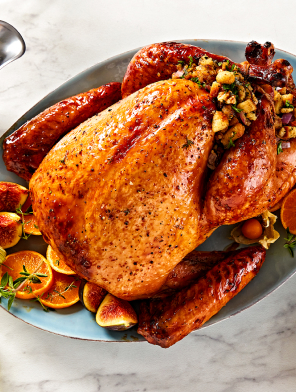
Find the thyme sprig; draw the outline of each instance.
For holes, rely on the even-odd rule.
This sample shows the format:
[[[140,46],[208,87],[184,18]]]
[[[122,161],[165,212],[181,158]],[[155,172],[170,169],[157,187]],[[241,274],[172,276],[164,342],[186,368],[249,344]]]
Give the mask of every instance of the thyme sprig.
[[[186,148],[187,149],[192,145],[195,143],[191,140],[190,141],[186,135],[186,142],[182,147],[182,148]]]
[[[19,274],[23,276],[21,276],[14,281],[12,277],[6,272],[3,276],[0,283],[0,303],[2,297],[8,300],[8,310],[10,310],[16,296],[16,292],[21,290],[28,282],[32,283],[37,284],[41,283],[40,277],[47,277],[47,275],[42,273],[38,273],[39,270],[44,262],[43,260],[33,273],[28,272],[25,266],[23,264],[23,271]]]
[[[21,238],[26,240],[32,235],[30,234],[26,234],[24,228],[24,227],[26,223],[30,223],[32,221],[25,222],[24,217],[26,215],[30,215],[34,213],[32,212],[23,212],[20,204],[19,208],[16,209],[16,213],[20,215],[21,216],[22,232],[22,236]]]
[[[288,250],[292,257],[294,257],[294,249],[296,246],[296,235],[290,233],[289,228],[287,228],[287,238],[283,238],[287,241],[286,242],[284,245],[284,248],[288,249]]]

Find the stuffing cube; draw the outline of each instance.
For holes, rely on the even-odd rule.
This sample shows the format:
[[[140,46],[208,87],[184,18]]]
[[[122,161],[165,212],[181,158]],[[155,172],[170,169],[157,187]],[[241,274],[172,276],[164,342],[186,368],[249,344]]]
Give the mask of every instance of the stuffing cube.
[[[226,71],[222,71],[220,70],[217,75],[216,77],[216,81],[221,84],[232,84],[235,80],[235,76],[233,72]]]
[[[235,113],[231,105],[224,105],[222,109],[222,112],[227,115],[228,119],[230,120],[234,117]]]
[[[238,88],[238,100],[239,102],[243,102],[245,98],[246,94],[245,88],[241,85],[239,85]]]
[[[236,97],[232,93],[228,91],[228,92],[221,91],[218,95],[217,100],[220,102],[227,104],[235,105],[236,103]]]
[[[254,121],[258,118],[257,117],[255,113],[256,112],[251,112],[246,115],[246,116],[249,120]]]
[[[247,99],[247,100],[243,102],[238,104],[237,107],[243,111],[245,113],[249,113],[256,110],[256,106],[251,99]]]
[[[211,57],[206,56],[202,56],[200,59],[198,64],[200,65],[214,67],[214,63]]]
[[[229,126],[231,126],[235,125],[239,123],[239,121],[237,117],[233,117],[229,124]]]
[[[284,94],[286,95],[282,95],[282,99],[285,106],[286,102],[288,102],[290,104],[292,104],[293,100],[293,94]]]
[[[284,126],[281,130],[281,132],[283,128],[284,128],[285,132],[286,133],[282,136],[281,137],[285,139],[295,138],[296,136],[296,127],[288,126]]]
[[[280,89],[277,91],[282,95],[286,94],[286,87],[284,87]]]
[[[217,97],[218,94],[221,86],[219,82],[218,84],[215,80],[215,82],[213,82],[211,87],[210,94],[211,96],[216,97]]]
[[[276,114],[280,114],[282,108],[284,104],[282,99],[282,95],[276,90],[274,90],[274,102],[275,110]]]
[[[238,123],[230,128],[225,134],[221,140],[221,141],[225,148],[226,147],[229,145],[230,141],[230,138],[233,142],[234,141],[239,138],[244,134],[245,128],[241,123]]]
[[[280,117],[276,115],[275,118],[275,122],[274,126],[275,124],[275,129],[278,130],[282,128],[282,121]]]
[[[216,111],[213,117],[212,126],[212,128],[214,133],[227,129],[229,125],[229,121],[227,116],[222,112],[220,111]]]
[[[282,108],[281,111],[281,113],[288,113],[293,112],[294,109],[292,108]]]

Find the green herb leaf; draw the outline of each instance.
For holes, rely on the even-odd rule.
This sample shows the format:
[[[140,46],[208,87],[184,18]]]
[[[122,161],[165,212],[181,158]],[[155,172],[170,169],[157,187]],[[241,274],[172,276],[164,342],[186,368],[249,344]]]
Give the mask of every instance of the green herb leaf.
[[[7,272],[3,275],[3,276],[1,280],[1,287],[5,288],[5,287],[7,284],[9,280],[9,276]]]
[[[232,107],[235,111],[239,113],[242,112],[242,109],[237,108],[235,105],[232,105]]]
[[[278,155],[283,152],[282,146],[282,142],[280,141],[277,146],[277,155]]]
[[[296,246],[296,235],[291,234],[289,230],[289,228],[287,228],[287,238],[283,238],[287,241],[286,242],[284,245],[284,248],[288,249],[289,252],[292,257],[294,257],[294,249]]]
[[[234,142],[232,141],[234,140],[232,140],[236,133],[235,131],[232,137],[233,138],[230,138],[228,145],[227,144],[226,149],[228,149],[235,146]]]
[[[188,139],[186,135],[186,142],[182,147],[182,148],[186,148],[187,150],[192,144],[193,146],[194,142]]]
[[[287,100],[286,99],[285,106],[286,108],[290,108],[294,109],[294,106]]]
[[[189,67],[191,67],[193,63],[194,60],[192,56],[190,54],[189,59]]]

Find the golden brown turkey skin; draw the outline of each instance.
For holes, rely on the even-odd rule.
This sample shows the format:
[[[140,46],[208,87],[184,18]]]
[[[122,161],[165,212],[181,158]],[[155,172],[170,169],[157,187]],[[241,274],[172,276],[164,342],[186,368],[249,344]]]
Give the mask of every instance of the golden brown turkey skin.
[[[213,54],[201,48],[191,45],[173,42],[165,42],[163,43],[158,43],[147,46],[137,52],[129,64],[122,83],[122,96],[125,97],[154,82],[171,78],[173,73],[176,72],[178,61],[182,60],[186,63],[189,63],[190,56],[197,62],[200,57],[206,55],[219,62],[226,60],[229,60],[229,64],[235,64],[231,60],[224,56]]]
[[[61,254],[79,275],[104,288],[115,296],[129,300],[148,297],[161,287],[170,271],[199,243],[200,227],[201,196],[203,192],[207,159],[213,144],[213,133],[211,128],[212,112],[215,108],[206,91],[198,88],[197,84],[184,80],[169,80],[148,86],[87,121],[65,136],[48,154],[30,181],[33,208],[39,227],[48,243]]]
[[[121,83],[113,82],[66,99],[57,103],[44,111],[23,125],[4,140],[3,147],[3,159],[8,170],[13,172],[25,180],[30,180],[34,172],[38,167],[45,156],[59,139],[88,118],[99,112],[100,112],[121,99]]]
[[[222,308],[230,300],[244,288],[255,276],[259,271],[265,259],[266,252],[264,248],[260,246],[253,246],[241,250],[234,255],[221,262],[208,272],[205,277],[201,278],[198,282],[170,297],[164,299],[143,301],[140,306],[139,322],[138,333],[144,336],[149,343],[159,345],[164,348],[167,348],[179,341],[194,330],[199,328]]]
[[[296,138],[294,138],[289,140],[290,144],[290,148],[285,148],[282,153],[278,154],[277,157],[276,172],[273,180],[274,188],[273,186],[274,191],[271,196],[269,200],[270,200],[268,207],[269,210],[273,208],[278,202],[282,200],[285,195],[292,189],[296,182]]]
[[[210,227],[216,227],[225,224],[232,224],[258,215],[267,209],[271,195],[275,192],[274,179],[276,170],[277,148],[274,126],[274,111],[272,103],[263,95],[258,105],[258,117],[241,138],[237,140],[235,146],[225,153],[219,165],[213,173],[210,179],[205,199],[204,218],[208,223]]]

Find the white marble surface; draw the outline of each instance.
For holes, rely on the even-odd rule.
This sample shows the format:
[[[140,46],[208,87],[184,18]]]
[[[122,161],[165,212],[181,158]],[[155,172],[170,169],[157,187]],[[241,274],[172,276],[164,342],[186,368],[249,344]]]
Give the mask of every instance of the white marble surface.
[[[283,286],[259,304],[232,318],[207,329],[194,333],[172,348],[165,350],[143,343],[103,343],[74,340],[57,336],[32,328],[0,309],[0,392],[70,392],[121,391],[206,391],[211,392],[296,391],[296,276]],[[0,0],[0,18],[14,25],[23,35],[27,45],[27,52],[23,57],[0,71],[0,133],[4,132],[30,107],[65,80],[95,63],[121,52],[153,42],[186,38],[214,38],[247,41],[255,39],[261,42],[269,40],[279,47],[296,54],[296,42],[294,38],[295,10],[295,1],[250,0],[246,2],[229,0],[199,1],[189,0],[183,3],[175,0],[112,0],[106,1],[96,0]]]

